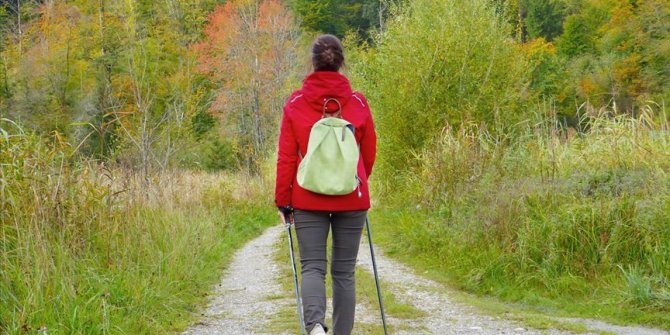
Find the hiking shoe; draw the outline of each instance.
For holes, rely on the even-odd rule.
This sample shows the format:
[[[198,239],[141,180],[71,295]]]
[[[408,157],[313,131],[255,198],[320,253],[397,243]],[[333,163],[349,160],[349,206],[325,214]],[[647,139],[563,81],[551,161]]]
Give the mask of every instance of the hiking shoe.
[[[317,323],[317,325],[313,328],[309,334],[310,335],[326,335],[326,333],[322,325]]]

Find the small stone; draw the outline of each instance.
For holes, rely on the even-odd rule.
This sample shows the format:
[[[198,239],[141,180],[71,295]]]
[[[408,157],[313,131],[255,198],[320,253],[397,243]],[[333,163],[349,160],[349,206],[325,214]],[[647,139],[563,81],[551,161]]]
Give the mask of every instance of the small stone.
[[[482,327],[474,326],[472,327],[471,327],[468,329],[475,331],[479,331],[483,329]]]
[[[525,328],[519,327],[520,328],[516,328],[515,327],[514,332],[525,332],[526,330]]]

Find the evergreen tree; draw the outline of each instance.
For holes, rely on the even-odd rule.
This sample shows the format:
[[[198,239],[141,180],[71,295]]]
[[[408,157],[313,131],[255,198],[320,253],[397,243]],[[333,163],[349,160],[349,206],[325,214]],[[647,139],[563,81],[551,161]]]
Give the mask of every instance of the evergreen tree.
[[[524,22],[527,34],[532,39],[541,37],[548,41],[552,41],[562,33],[562,27],[565,14],[565,9],[563,3],[556,0],[523,0],[522,5],[522,11],[524,14]]]
[[[380,16],[384,16],[384,11],[395,2],[391,0],[366,0],[362,1],[348,0],[294,0],[292,5],[295,12],[300,19],[302,27],[306,30],[316,32],[329,33],[337,36],[343,38],[346,33],[350,31],[356,32],[363,37],[368,37],[369,30],[380,26]]]

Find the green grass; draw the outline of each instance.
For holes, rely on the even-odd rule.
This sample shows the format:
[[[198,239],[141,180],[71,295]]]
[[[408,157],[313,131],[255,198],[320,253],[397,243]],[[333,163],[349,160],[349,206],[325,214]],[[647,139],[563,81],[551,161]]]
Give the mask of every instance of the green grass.
[[[187,212],[158,209],[140,209],[123,224],[123,229],[115,232],[93,231],[88,234],[84,249],[73,250],[62,240],[42,240],[43,246],[27,245],[25,250],[15,251],[16,258],[10,256],[3,265],[3,278],[0,287],[3,308],[2,315],[3,333],[16,334],[47,328],[50,334],[105,333],[157,334],[184,328],[197,318],[200,306],[206,302],[207,293],[220,278],[221,270],[228,262],[234,250],[267,226],[267,213],[260,209],[239,207],[217,210],[192,209]],[[42,252],[50,254],[50,266],[43,263],[36,254]],[[11,232],[4,226],[1,231],[6,238]]]
[[[67,148],[55,147],[29,134],[4,135],[0,140],[0,334],[37,333],[44,329],[50,334],[162,334],[183,329],[197,318],[210,290],[220,277],[221,271],[237,248],[267,227],[275,213],[262,192],[266,188],[260,180],[252,180],[242,175],[214,175],[183,172],[158,174],[145,181],[120,170],[111,170],[70,156]]]
[[[644,298],[656,294],[654,290],[664,290],[654,286],[646,275],[639,275],[634,279],[643,283],[632,283],[626,280],[619,269],[596,269],[589,277],[567,273],[554,276],[543,273],[543,269],[521,271],[506,258],[505,251],[500,251],[498,246],[488,246],[469,242],[462,232],[443,228],[443,218],[423,210],[376,210],[373,217],[377,239],[389,256],[397,258],[423,272],[427,276],[454,287],[481,295],[491,295],[524,306],[517,311],[565,316],[578,316],[604,319],[621,324],[644,324],[670,329],[670,318],[665,307],[661,305],[641,305],[631,298],[640,295]]]
[[[378,241],[389,255],[400,259],[438,280],[462,290],[516,304],[519,310],[529,315],[544,314],[604,319],[617,324],[638,324],[670,329],[670,188],[670,137],[667,124],[651,125],[643,114],[639,119],[598,117],[588,122],[589,132],[575,136],[557,133],[552,127],[532,129],[515,137],[500,138],[476,128],[447,131],[432,147],[419,155],[418,167],[399,178],[387,179],[377,186],[385,192],[372,216]],[[389,185],[387,180],[397,180],[396,185]]]

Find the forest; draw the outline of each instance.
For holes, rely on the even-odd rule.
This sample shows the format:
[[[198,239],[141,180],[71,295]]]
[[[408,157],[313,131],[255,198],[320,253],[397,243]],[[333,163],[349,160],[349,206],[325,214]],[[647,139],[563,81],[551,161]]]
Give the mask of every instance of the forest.
[[[379,137],[378,167],[372,180],[374,204],[371,214],[382,250],[413,267],[433,271],[435,278],[461,290],[564,315],[670,328],[670,118],[666,105],[670,100],[670,1],[664,0],[166,0],[2,0],[0,10],[0,307],[0,333],[35,333],[48,328],[50,333],[162,333],[180,330],[198,317],[192,312],[219,274],[237,248],[275,222],[272,198],[278,129],[283,104],[310,71],[310,44],[320,32],[340,36],[346,49],[345,74],[370,103]]]

